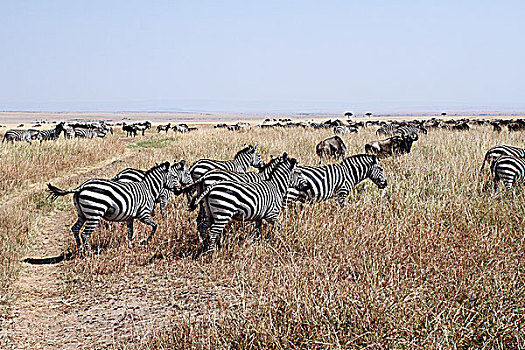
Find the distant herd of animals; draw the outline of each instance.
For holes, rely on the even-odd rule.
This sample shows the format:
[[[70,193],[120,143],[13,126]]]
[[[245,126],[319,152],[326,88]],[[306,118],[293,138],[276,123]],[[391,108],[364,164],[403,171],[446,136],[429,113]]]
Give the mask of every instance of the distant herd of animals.
[[[286,153],[264,162],[255,145],[242,148],[231,160],[200,159],[188,167],[183,159],[172,164],[166,162],[145,170],[126,168],[110,179],[90,179],[74,189],[62,190],[48,183],[48,189],[53,200],[64,195],[73,194],[73,200],[77,213],[77,222],[71,227],[79,252],[86,251],[90,235],[101,220],[127,223],[128,241],[131,246],[133,234],[133,224],[135,219],[153,228],[144,243],[149,242],[158,228],[153,216],[155,205],[160,204],[161,214],[165,215],[170,194],[186,194],[190,210],[198,209],[196,226],[200,239],[206,250],[213,250],[230,220],[255,221],[256,234],[260,237],[263,221],[279,224],[279,214],[283,208],[297,201],[304,203],[327,200],[335,197],[341,207],[345,207],[346,199],[353,187],[368,178],[380,189],[387,187],[387,180],[379,159],[410,153],[415,142],[432,130],[445,129],[461,132],[469,130],[472,124],[493,126],[493,131],[500,132],[502,126],[507,126],[509,131],[519,130],[519,125],[525,125],[522,120],[442,120],[434,118],[427,120],[406,122],[354,121],[327,120],[321,123],[311,122],[307,123],[288,120],[267,120],[257,127],[263,128],[296,127],[333,130],[335,134],[357,133],[361,127],[377,126],[376,135],[390,136],[385,139],[369,142],[364,147],[365,154],[346,156],[347,148],[339,134],[320,141],[314,149],[320,160],[336,159],[341,162],[319,166],[306,166],[297,164],[297,160]],[[491,148],[486,154],[480,172],[489,163],[495,191],[500,181],[508,188],[525,180],[525,149],[502,145]],[[94,137],[113,132],[112,127],[104,122],[90,123],[68,123],[60,122],[53,129],[38,131],[15,129],[6,131],[2,141],[56,140],[62,132],[66,137],[79,137],[91,133]],[[130,124],[118,123],[129,136],[136,136],[138,132],[144,133],[152,127],[150,121]],[[173,125],[169,124],[157,126],[157,133],[173,131],[184,133],[193,130],[185,124]],[[252,127],[247,123],[238,123],[233,125],[219,124],[214,128],[226,128],[233,131]],[[256,168],[259,172],[248,172],[250,167]]]

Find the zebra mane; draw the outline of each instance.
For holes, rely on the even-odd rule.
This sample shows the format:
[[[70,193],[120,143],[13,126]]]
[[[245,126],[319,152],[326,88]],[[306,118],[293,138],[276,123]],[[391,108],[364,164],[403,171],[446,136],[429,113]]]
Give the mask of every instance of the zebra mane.
[[[264,165],[260,168],[258,169],[260,174],[261,173],[264,172],[269,166],[273,166],[276,163],[280,161],[281,157],[274,157],[272,156],[271,160]]]
[[[163,162],[165,163],[158,164],[146,171],[144,174],[145,177],[159,169],[161,169],[165,171],[168,171],[170,164],[169,162]]]
[[[283,154],[284,155],[271,160],[275,161],[279,161],[279,165],[287,161],[289,162],[292,167],[296,164],[297,164],[297,160],[294,158],[289,158],[286,152]],[[274,178],[273,177],[279,166],[275,166],[271,171],[268,175],[268,179]]]
[[[237,153],[234,157],[234,159],[236,159],[242,154],[248,153],[252,153],[256,150],[255,149],[253,146],[249,145],[237,152]]]
[[[370,160],[371,163],[377,163],[379,158],[375,155],[367,154],[356,154],[358,155],[353,155],[344,159],[342,162],[343,164],[347,164],[353,159],[357,159]]]

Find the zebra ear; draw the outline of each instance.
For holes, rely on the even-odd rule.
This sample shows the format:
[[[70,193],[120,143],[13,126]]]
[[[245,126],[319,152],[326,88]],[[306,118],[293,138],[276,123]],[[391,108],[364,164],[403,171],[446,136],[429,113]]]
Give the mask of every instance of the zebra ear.
[[[294,158],[290,158],[291,167],[293,168],[297,164],[297,160]]]
[[[185,166],[185,161],[186,160],[182,159],[180,161],[181,168],[184,168]]]
[[[254,150],[258,149],[257,148],[257,142],[255,142],[254,145]]]
[[[282,157],[284,161],[285,160],[288,158],[287,152],[284,152]]]

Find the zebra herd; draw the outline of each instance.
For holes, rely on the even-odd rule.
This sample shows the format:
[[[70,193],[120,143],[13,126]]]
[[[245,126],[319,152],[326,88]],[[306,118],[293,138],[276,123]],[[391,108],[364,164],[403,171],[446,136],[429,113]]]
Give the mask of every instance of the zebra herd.
[[[60,122],[52,129],[43,130],[29,129],[10,129],[6,131],[2,139],[2,143],[6,142],[10,142],[14,144],[14,142],[25,141],[31,144],[33,140],[37,140],[41,142],[52,140],[57,140],[63,132],[65,138],[71,139],[76,138],[89,138],[89,139],[106,136],[107,132],[113,133],[113,129],[103,121],[99,123],[72,123]]]
[[[144,243],[148,243],[158,227],[152,216],[156,203],[160,202],[163,213],[170,193],[187,193],[190,211],[200,207],[197,219],[197,229],[205,250],[213,250],[226,225],[232,220],[255,221],[256,231],[260,236],[263,221],[279,224],[279,214],[283,208],[296,201],[304,202],[323,201],[335,196],[340,206],[344,207],[351,188],[369,177],[381,190],[387,186],[386,176],[377,156],[364,154],[351,156],[339,163],[320,166],[299,166],[296,159],[288,156],[286,152],[265,164],[255,145],[243,147],[231,161],[200,159],[187,169],[184,159],[172,165],[167,162],[157,165],[146,172],[129,168],[125,169],[110,180],[102,179],[90,179],[74,189],[62,190],[48,183],[51,200],[72,193],[78,219],[71,228],[80,254],[87,250],[89,237],[102,218],[107,221],[127,222],[128,242],[131,247],[133,232],[133,223],[135,219],[153,228]],[[259,172],[246,172],[251,167],[258,168]]]

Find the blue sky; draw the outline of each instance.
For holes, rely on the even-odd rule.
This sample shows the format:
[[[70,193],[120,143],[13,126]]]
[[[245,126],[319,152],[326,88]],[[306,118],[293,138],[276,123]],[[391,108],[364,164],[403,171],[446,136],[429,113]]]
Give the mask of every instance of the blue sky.
[[[374,111],[479,110],[525,110],[525,1],[511,1],[244,1],[21,1],[0,1],[0,44],[0,110],[208,110],[245,112],[370,110]]]

